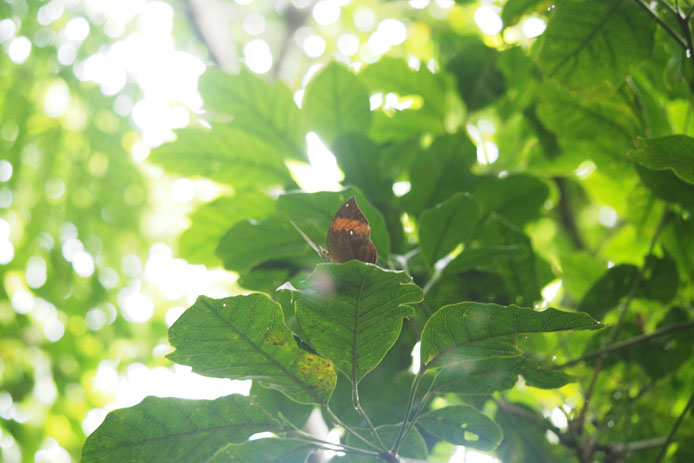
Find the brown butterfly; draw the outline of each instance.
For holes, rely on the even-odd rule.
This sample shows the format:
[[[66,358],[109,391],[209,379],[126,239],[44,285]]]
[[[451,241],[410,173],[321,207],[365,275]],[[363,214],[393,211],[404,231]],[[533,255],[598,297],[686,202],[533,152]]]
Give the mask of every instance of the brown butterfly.
[[[294,226],[314,250],[319,253],[325,262],[340,263],[355,259],[370,263],[375,263],[377,259],[377,251],[370,239],[371,230],[368,221],[360,209],[353,195],[337,211],[330,225],[327,238],[327,250],[317,246],[292,222]]]

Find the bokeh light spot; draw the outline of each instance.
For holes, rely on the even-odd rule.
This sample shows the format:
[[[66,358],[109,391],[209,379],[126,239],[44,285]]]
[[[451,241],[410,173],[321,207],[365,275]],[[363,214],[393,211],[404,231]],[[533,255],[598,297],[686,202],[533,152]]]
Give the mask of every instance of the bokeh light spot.
[[[503,29],[503,23],[500,17],[495,10],[488,6],[482,5],[476,9],[474,16],[475,21],[482,32],[487,35],[496,35]]]
[[[246,65],[255,73],[259,74],[263,74],[269,71],[272,67],[273,61],[273,57],[268,44],[264,40],[256,39],[246,43],[243,48],[243,54]]]
[[[15,38],[11,41],[8,49],[8,53],[10,60],[16,64],[21,64],[25,62],[28,58],[31,52],[32,46],[31,41],[27,38],[23,36]]]

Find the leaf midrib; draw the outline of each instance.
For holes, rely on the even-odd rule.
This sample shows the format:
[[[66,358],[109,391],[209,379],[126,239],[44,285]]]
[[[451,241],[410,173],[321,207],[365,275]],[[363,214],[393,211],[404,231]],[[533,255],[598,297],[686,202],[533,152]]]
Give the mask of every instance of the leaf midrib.
[[[301,389],[317,402],[317,404],[324,405],[324,402],[320,398],[316,396],[312,389],[308,387],[299,379],[267,353],[232,325],[222,318],[217,311],[214,310],[214,306],[207,300],[202,300],[203,304],[209,308],[216,318],[217,318],[230,329],[235,333],[247,341],[250,346],[268,360],[272,364],[285,374]],[[241,301],[236,301],[236,307],[237,309]],[[273,312],[277,310],[275,306]],[[255,304],[253,308],[255,310]]]

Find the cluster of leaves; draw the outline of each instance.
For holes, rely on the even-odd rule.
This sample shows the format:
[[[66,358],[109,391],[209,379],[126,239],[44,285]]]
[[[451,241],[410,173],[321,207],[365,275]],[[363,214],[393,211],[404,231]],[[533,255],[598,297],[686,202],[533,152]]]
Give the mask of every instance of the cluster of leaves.
[[[681,419],[692,404],[692,292],[694,288],[694,140],[688,120],[692,110],[692,64],[676,38],[691,41],[690,13],[664,0],[652,11],[639,1],[562,1],[546,12],[546,1],[508,0],[502,15],[509,26],[528,14],[547,14],[547,31],[527,50],[519,46],[490,47],[478,38],[443,27],[434,36],[442,71],[410,68],[404,60],[388,56],[355,72],[340,64],[328,62],[306,87],[300,109],[286,84],[268,82],[244,70],[235,76],[210,68],[199,82],[211,126],[179,130],[177,141],[158,148],[150,158],[171,173],[208,178],[234,187],[234,193],[202,206],[191,216],[192,226],[180,237],[179,254],[193,262],[222,265],[239,274],[239,285],[255,294],[215,300],[201,296],[170,329],[171,359],[207,376],[255,380],[250,399],[230,395],[210,402],[151,398],[134,407],[113,412],[83,446],[83,461],[304,461],[310,452],[322,448],[346,452],[345,461],[395,461],[451,454],[453,444],[493,452],[506,463],[529,461],[636,461],[659,458],[670,448],[672,461],[687,461],[692,443],[676,442],[677,431],[694,429]],[[322,264],[291,223],[322,245],[334,212],[353,194],[372,225],[372,239],[379,252],[378,266],[362,263]],[[335,154],[347,187],[342,192],[300,192],[287,164],[306,161],[305,133],[314,130]],[[574,365],[582,390],[573,395],[568,427],[562,431],[542,416],[547,404],[531,393],[511,390],[521,374],[527,387],[553,390],[573,380],[562,369]],[[500,159],[486,166],[475,162],[485,139],[472,143],[464,126],[483,119],[496,121]],[[340,445],[329,444],[301,429],[316,405],[328,422],[346,432]],[[560,276],[564,287],[561,305],[574,311],[531,308],[542,300],[541,289]],[[369,97],[390,93],[407,106],[370,108]],[[620,219],[604,227],[596,219],[602,210]],[[410,352],[419,341],[420,361],[412,373]],[[392,185],[409,181],[410,191],[397,197]],[[269,431],[282,438],[249,439],[253,434]],[[578,330],[571,338],[541,333]],[[613,324],[603,331],[596,319]],[[547,441],[549,430],[561,445]],[[548,359],[563,364],[549,369]]]
[[[112,111],[113,99],[103,95],[97,85],[78,81],[71,66],[56,61],[60,46],[59,33],[70,20],[84,13],[74,5],[49,25],[37,12],[46,2],[0,2],[4,36],[11,23],[17,28],[15,35],[32,39],[31,56],[21,64],[12,62],[7,51],[12,38],[3,37],[0,59],[0,160],[11,165],[11,175],[0,184],[1,216],[4,240],[11,240],[14,250],[11,261],[0,266],[0,377],[0,394],[2,405],[0,461],[31,461],[50,435],[76,457],[85,438],[81,424],[90,409],[104,405],[105,397],[91,386],[91,378],[105,356],[117,357],[119,348],[129,344],[132,361],[152,361],[151,349],[166,333],[163,321],[150,327],[133,326],[116,313],[116,292],[128,283],[129,276],[120,271],[124,254],[144,255],[150,243],[141,235],[140,220],[145,204],[147,186],[141,173],[123,147],[129,147],[137,137],[126,119]],[[97,51],[106,39],[96,27],[88,38],[73,46],[81,59]],[[93,257],[95,270],[88,276],[81,276],[72,269],[71,256],[81,250]],[[67,114],[52,115],[45,104],[50,95],[56,92],[70,103]],[[60,340],[46,334],[50,325],[60,327]],[[90,309],[99,323],[88,327],[85,318]],[[2,259],[8,257],[5,245]]]

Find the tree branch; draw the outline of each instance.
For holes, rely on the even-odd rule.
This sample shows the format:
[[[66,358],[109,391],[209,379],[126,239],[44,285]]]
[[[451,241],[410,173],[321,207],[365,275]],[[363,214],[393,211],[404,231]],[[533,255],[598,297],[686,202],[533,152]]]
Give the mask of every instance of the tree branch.
[[[660,463],[666,452],[669,445],[672,441],[676,432],[680,425],[684,417],[689,410],[694,404],[694,392],[693,392],[687,404],[682,412],[679,416],[669,434],[663,445],[661,450],[656,460],[656,463]]]
[[[657,15],[657,13],[650,9],[648,5],[641,0],[633,0],[644,10],[662,27],[671,35],[682,48],[686,51],[688,46],[687,41],[683,38],[673,29],[664,21]]]
[[[656,338],[660,336],[688,328],[694,327],[694,320],[690,320],[679,324],[672,325],[650,333],[636,336],[621,342],[610,345],[604,349],[586,354],[580,357],[552,367],[552,369],[561,369],[588,360],[623,349],[630,347],[636,344]]]
[[[606,343],[608,345],[613,342],[619,330],[630,305],[635,296],[638,289],[643,281],[647,265],[644,257],[644,262],[640,269],[638,274],[631,287],[626,300],[620,310],[618,322],[612,328],[608,335]],[[579,433],[583,426],[585,418],[598,376],[602,368],[607,352],[602,351],[599,356],[585,396],[585,401],[578,418],[578,425]],[[666,208],[663,213],[649,245],[649,248],[646,257],[652,255],[655,245],[658,240],[661,233],[669,219],[669,210]]]

